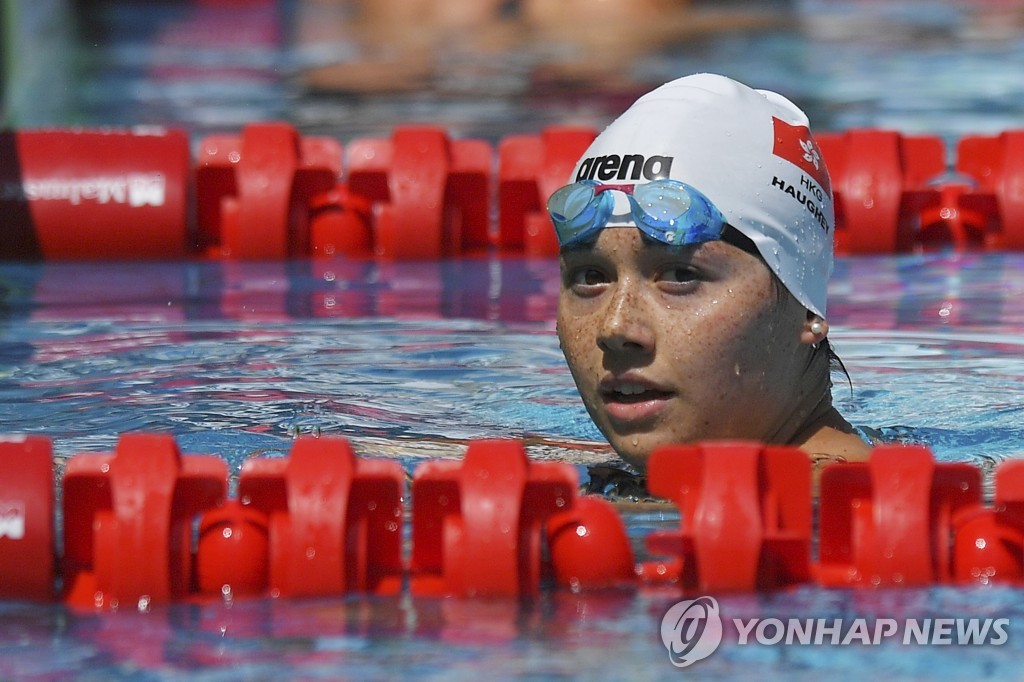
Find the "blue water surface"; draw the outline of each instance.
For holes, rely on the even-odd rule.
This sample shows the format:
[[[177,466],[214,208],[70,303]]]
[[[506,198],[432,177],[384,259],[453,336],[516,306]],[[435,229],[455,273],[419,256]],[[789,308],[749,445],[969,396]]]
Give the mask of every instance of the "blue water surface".
[[[615,459],[585,414],[558,347],[553,325],[558,263],[548,260],[482,258],[405,264],[333,260],[260,263],[0,264],[0,420],[6,432],[52,436],[59,463],[79,452],[110,451],[120,433],[141,430],[174,434],[184,452],[222,455],[235,474],[248,456],[286,455],[299,433],[347,436],[360,456],[397,458],[411,473],[425,459],[460,457],[471,439],[500,436],[523,439],[531,456],[586,465]],[[70,673],[85,679],[271,679],[340,679],[526,677],[549,679],[660,679],[676,673],[659,638],[660,619],[679,593],[578,594],[552,589],[535,601],[363,597],[152,606],[145,613],[79,614],[58,606],[0,603],[0,677],[54,680]],[[839,260],[831,292],[832,336],[851,378],[836,375],[835,395],[842,410],[857,424],[881,428],[892,438],[929,445],[940,460],[970,462],[986,470],[1023,450],[1024,410],[1018,389],[1024,379],[1024,256],[923,254]],[[726,617],[1010,617],[1010,640],[1001,646],[943,647],[886,642],[881,646],[740,646],[731,640],[699,666],[703,678],[732,679],[756,672],[765,679],[860,678],[885,672],[909,679],[1012,677],[1024,643],[1018,590],[996,586],[868,591],[829,590],[806,586],[780,594],[719,596]],[[638,549],[649,532],[679,524],[672,512],[638,509],[623,514]]]
[[[185,129],[194,141],[260,121],[287,120],[305,135],[330,135],[347,145],[356,136],[387,136],[400,123],[442,124],[454,136],[490,139],[564,123],[603,127],[640,93],[679,75],[709,70],[785,94],[807,111],[816,131],[870,127],[941,136],[952,164],[959,137],[1024,127],[1024,23],[1018,2],[779,0],[751,3],[692,2],[696,12],[673,39],[654,39],[649,22],[622,22],[611,35],[504,24],[493,31],[415,32],[429,50],[407,52],[387,34],[370,38],[350,29],[351,5],[297,0],[219,3],[48,0],[4,5],[3,124],[10,127],[167,125]],[[345,435],[361,456],[395,458],[411,471],[424,460],[460,457],[471,438],[504,436],[524,439],[531,457],[586,465],[614,460],[580,405],[553,332],[557,264],[552,261],[478,259],[402,264],[351,261],[0,264],[0,432],[49,435],[60,466],[76,453],[109,451],[124,431],[173,433],[184,452],[219,454],[235,475],[248,457],[286,455],[297,434]],[[1004,645],[740,646],[729,643],[685,672],[672,667],[658,630],[677,593],[578,594],[554,589],[528,601],[346,597],[310,600],[244,600],[79,614],[59,605],[0,602],[0,680],[540,679],[907,679],[1018,679],[1024,636],[1020,589],[992,585],[893,590],[828,590],[807,586],[778,593],[719,596],[724,617],[1010,618],[1010,638]],[[940,460],[969,462],[989,473],[998,462],[1024,453],[1024,256],[932,253],[839,259],[829,301],[830,335],[851,376],[835,375],[835,401],[851,420],[893,439],[928,444]],[[679,522],[670,512],[638,510],[624,514],[633,540]],[[369,60],[371,77],[352,77]]]

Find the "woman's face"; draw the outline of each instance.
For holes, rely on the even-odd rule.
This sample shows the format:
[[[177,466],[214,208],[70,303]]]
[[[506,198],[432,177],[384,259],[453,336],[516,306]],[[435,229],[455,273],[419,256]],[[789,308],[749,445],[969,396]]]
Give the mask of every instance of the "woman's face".
[[[751,439],[764,442],[785,440],[787,429],[796,428],[807,414],[799,414],[808,400],[802,379],[811,351],[806,310],[787,292],[779,293],[768,268],[759,258],[724,242],[715,241],[692,247],[669,247],[647,240],[634,228],[602,229],[595,244],[562,251],[558,335],[566,360],[591,417],[623,459],[640,467],[652,450],[660,445],[716,439]]]

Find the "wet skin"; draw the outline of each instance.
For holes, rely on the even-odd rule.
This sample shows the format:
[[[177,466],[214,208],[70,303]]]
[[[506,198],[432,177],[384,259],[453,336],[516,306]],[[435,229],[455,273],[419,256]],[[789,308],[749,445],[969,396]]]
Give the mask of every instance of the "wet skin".
[[[562,250],[558,329],[560,343],[582,398],[593,420],[624,460],[641,467],[652,450],[661,445],[717,439],[744,439],[800,445],[813,454],[852,459],[864,458],[868,449],[831,405],[827,356],[813,351],[828,331],[813,333],[808,313],[775,279],[761,259],[725,242],[715,241],[696,246],[670,247],[645,239],[635,227],[602,230],[594,244]]]

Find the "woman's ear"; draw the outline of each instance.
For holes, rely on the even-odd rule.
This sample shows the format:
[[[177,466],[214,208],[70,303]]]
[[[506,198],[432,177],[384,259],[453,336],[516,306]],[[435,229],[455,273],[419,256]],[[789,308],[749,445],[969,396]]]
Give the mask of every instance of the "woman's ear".
[[[807,320],[802,331],[800,339],[802,343],[815,345],[824,340],[828,332],[828,322],[819,316],[809,312]]]

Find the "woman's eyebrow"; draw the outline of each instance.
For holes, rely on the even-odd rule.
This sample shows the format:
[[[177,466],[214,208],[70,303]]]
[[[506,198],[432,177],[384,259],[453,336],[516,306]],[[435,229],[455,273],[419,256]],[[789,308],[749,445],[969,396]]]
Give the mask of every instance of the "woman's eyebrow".
[[[584,239],[586,240],[579,241],[560,247],[559,254],[561,256],[565,255],[578,254],[585,252],[592,252],[596,251],[596,239]]]

